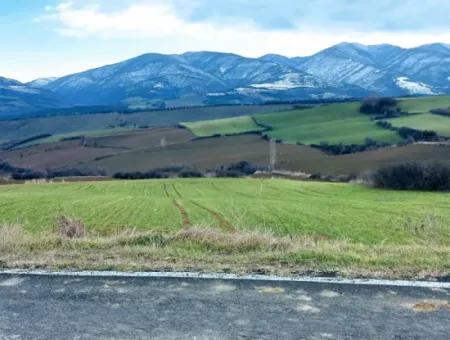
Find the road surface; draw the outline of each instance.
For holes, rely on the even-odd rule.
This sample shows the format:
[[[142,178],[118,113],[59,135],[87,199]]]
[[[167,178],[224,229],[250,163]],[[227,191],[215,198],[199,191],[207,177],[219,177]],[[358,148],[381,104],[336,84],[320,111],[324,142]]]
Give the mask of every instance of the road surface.
[[[450,290],[442,288],[422,288],[298,282],[279,282],[240,280],[226,280],[179,278],[147,278],[44,276],[0,274],[0,339],[231,339],[446,339],[450,339]]]

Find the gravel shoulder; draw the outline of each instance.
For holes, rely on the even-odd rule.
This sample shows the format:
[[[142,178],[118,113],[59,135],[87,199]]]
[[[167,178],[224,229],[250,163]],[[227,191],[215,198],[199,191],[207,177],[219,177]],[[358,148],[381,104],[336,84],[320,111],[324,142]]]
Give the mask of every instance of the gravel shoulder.
[[[0,274],[0,339],[224,339],[363,339],[447,339],[450,331],[450,289],[435,287],[399,287],[388,285],[336,284],[332,283],[180,278],[158,278],[105,276],[100,277]]]

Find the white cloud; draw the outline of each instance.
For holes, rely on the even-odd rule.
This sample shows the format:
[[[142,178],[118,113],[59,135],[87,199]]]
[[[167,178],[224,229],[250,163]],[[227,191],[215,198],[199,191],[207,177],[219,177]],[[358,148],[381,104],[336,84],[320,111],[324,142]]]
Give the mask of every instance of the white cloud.
[[[194,22],[179,16],[176,9],[168,2],[146,0],[115,11],[104,11],[99,5],[77,5],[73,2],[64,2],[49,10],[50,14],[45,18],[59,22],[59,26],[57,30],[62,36],[81,38],[90,38],[144,41],[149,52],[176,53],[192,50],[211,50],[232,52],[250,56],[257,56],[267,53],[278,53],[290,56],[306,55],[314,53],[333,44],[345,41],[354,41],[367,44],[388,43],[396,44],[405,47],[412,47],[417,45],[439,41],[450,41],[450,32],[363,32],[332,29],[328,31],[312,27],[287,29],[264,29],[256,25],[250,20],[232,24],[218,23],[204,21]]]

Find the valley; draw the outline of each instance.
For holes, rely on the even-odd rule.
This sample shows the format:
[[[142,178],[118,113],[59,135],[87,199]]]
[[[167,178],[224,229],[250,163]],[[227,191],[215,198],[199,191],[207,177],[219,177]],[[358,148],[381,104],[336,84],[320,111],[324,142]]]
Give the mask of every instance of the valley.
[[[449,196],[447,192],[450,161],[450,88],[434,71],[431,77],[417,69],[404,69],[403,62],[424,58],[420,62],[424,68],[448,67],[447,47],[423,46],[417,49],[340,44],[308,58],[286,58],[271,54],[257,59],[212,52],[188,53],[178,56],[148,54],[121,63],[65,77],[23,84],[3,79],[0,101],[8,100],[0,114],[0,264],[5,267],[40,267],[53,269],[186,270],[245,273],[259,272],[286,275],[331,273],[342,277],[439,278],[449,275],[450,234]],[[51,102],[53,93],[58,93],[61,103]],[[12,96],[11,90],[28,96]],[[396,60],[388,63],[388,55]],[[439,55],[438,66],[433,60]]]
[[[0,339],[270,339],[427,339],[448,340],[450,326],[450,0],[412,1],[178,0],[2,0],[0,14]]]
[[[59,117],[36,118],[26,120],[0,121],[0,130],[5,131],[4,138],[29,137],[38,132],[54,132],[51,136],[32,140],[0,151],[0,160],[16,167],[44,171],[48,169],[78,169],[90,172],[102,171],[110,177],[119,172],[147,171],[158,168],[182,165],[206,172],[244,160],[259,166],[268,167],[270,163],[270,139],[277,140],[275,169],[310,174],[357,177],[383,166],[409,162],[450,163],[450,145],[444,141],[423,143],[408,141],[396,131],[380,126],[370,115],[359,112],[360,102],[347,102],[298,107],[291,104],[283,104],[264,106],[232,106],[121,114],[116,113]],[[444,138],[448,137],[450,117],[429,113],[433,109],[450,106],[450,96],[439,96],[399,100],[399,107],[410,110],[406,116],[387,119],[394,127],[404,127],[420,130],[432,130]],[[348,145],[364,145],[369,140],[378,143],[360,151],[353,151],[346,154],[328,154],[319,146]],[[209,121],[202,118],[214,118]],[[113,127],[110,122],[117,122]],[[185,122],[190,118],[193,122]]]

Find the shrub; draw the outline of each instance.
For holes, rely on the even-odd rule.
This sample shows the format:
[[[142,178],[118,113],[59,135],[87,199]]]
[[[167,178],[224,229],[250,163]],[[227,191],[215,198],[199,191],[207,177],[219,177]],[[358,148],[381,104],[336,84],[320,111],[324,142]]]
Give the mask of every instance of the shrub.
[[[114,178],[119,179],[139,180],[144,179],[158,179],[174,177],[181,177],[185,178],[194,177],[204,177],[203,173],[192,168],[181,165],[175,165],[166,167],[159,168],[143,172],[119,172],[113,175]]]
[[[204,177],[203,173],[199,171],[195,170],[184,170],[179,173],[179,177],[184,178],[199,178]]]
[[[364,144],[354,144],[346,145],[341,143],[339,144],[329,144],[326,142],[320,142],[320,144],[314,144],[310,147],[314,147],[326,153],[334,155],[341,155],[362,152],[370,150],[374,150],[379,148],[388,146],[390,144],[384,143],[380,143],[370,138],[366,138]]]
[[[50,170],[42,171],[30,169],[14,168],[12,172],[11,177],[15,180],[21,180],[44,179],[49,179],[61,177],[82,177],[91,176],[95,177],[98,176],[105,176],[106,174],[104,170],[90,170],[70,169]]]
[[[397,132],[401,137],[410,142],[419,141],[437,141],[441,139],[435,131],[429,130],[418,130],[406,127],[394,127],[391,123],[387,121],[382,120],[376,122],[377,125],[383,128],[389,129]]]
[[[47,170],[47,178],[68,177],[83,177],[90,176],[94,177],[99,176],[106,176],[106,172],[103,170],[84,170],[73,168],[67,168],[69,169],[51,170]]]
[[[46,173],[29,169],[21,168],[12,165],[7,162],[0,161],[0,171],[11,175],[12,178],[18,180],[23,180],[46,178]]]
[[[405,164],[395,165],[381,168],[369,175],[365,182],[375,187],[401,190],[417,190],[440,191],[450,191],[450,167],[440,164],[431,164],[407,163]]]
[[[393,128],[392,124],[387,121],[381,120],[382,121],[377,121],[376,124],[377,125],[380,127],[387,129],[391,129]]]
[[[15,180],[26,180],[39,179],[43,179],[47,178],[47,174],[45,172],[28,169],[24,169],[18,168],[14,170],[14,171],[11,175],[11,177]]]
[[[0,162],[0,171],[6,172],[7,173],[11,173],[16,169],[18,169],[7,162],[1,161]]]
[[[152,170],[145,172],[120,172],[116,173],[113,177],[117,179],[128,179],[132,180],[149,179],[155,179],[168,178],[169,176],[165,172],[161,170],[155,169],[156,170]]]
[[[430,112],[434,114],[437,114],[445,116],[450,116],[450,107],[446,108],[443,108],[431,110]]]
[[[144,172],[119,172],[113,175],[114,178],[119,179],[139,180],[140,179],[158,179],[175,177],[186,178],[196,178],[205,177],[204,173],[198,170],[185,166],[170,166],[168,167],[160,168]],[[258,170],[262,170],[266,168],[253,165],[247,161],[241,161],[239,162],[230,164],[229,166],[221,166],[216,169],[208,171],[210,175],[218,177],[240,177],[252,175]]]
[[[86,228],[82,220],[67,217],[67,216],[61,214],[56,217],[56,226],[58,230],[59,235],[64,238],[83,238],[86,234]]]
[[[381,97],[379,98],[366,98],[363,102],[360,108],[360,112],[368,114],[379,114],[381,113],[385,115],[394,113],[400,111],[397,107],[397,100],[393,98],[389,97]]]
[[[246,161],[241,161],[237,163],[233,163],[226,167],[222,166],[214,171],[217,177],[237,177],[248,176],[254,174],[256,171],[265,169],[263,167],[259,167],[251,164],[250,162]]]
[[[407,139],[411,139],[415,141],[433,141],[439,139],[438,135],[435,131],[427,130],[423,131],[405,127],[402,127],[395,130],[402,136],[400,137]]]

